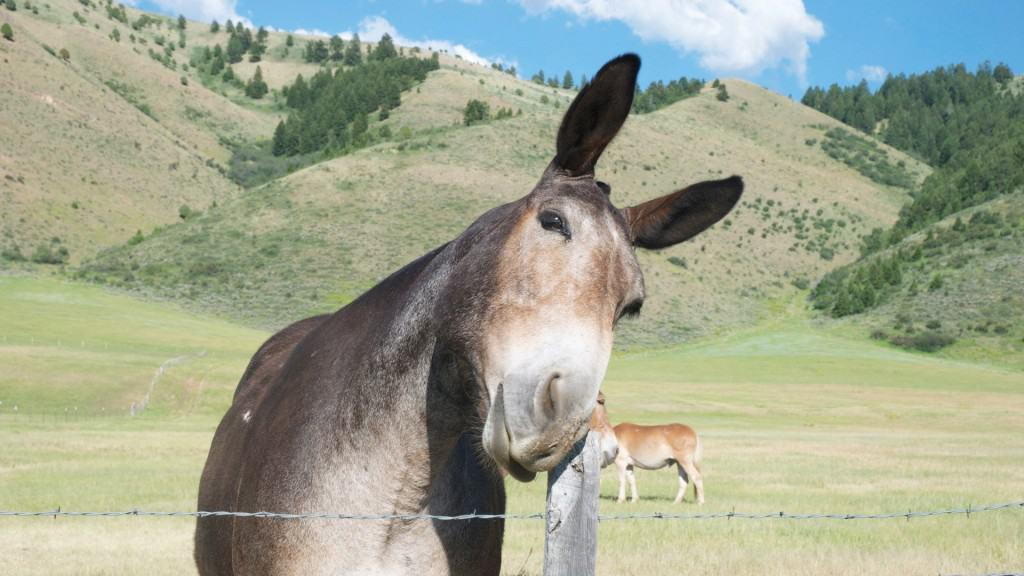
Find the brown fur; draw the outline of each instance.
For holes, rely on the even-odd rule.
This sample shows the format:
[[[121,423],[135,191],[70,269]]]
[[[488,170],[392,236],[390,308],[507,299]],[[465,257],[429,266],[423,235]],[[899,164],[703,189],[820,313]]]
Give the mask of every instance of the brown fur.
[[[702,450],[698,435],[691,427],[681,424],[673,424],[645,426],[629,423],[621,423],[613,428],[619,447],[615,462],[619,472],[620,487],[618,501],[625,500],[625,484],[628,478],[631,490],[631,500],[635,502],[638,497],[633,469],[636,467],[653,471],[676,463],[680,484],[675,503],[681,502],[685,496],[688,480],[693,482],[696,502],[700,504],[704,503],[703,477],[700,468]]]
[[[613,326],[623,314],[637,311],[644,297],[643,282],[633,245],[667,245],[696,233],[723,217],[739,199],[743,182],[733,178],[669,194],[670,210],[617,209],[593,175],[596,161],[628,116],[640,59],[627,54],[607,63],[579,94],[559,128],[556,156],[534,189],[522,199],[487,211],[458,237],[400,269],[338,312],[294,323],[269,339],[253,358],[214,437],[198,491],[200,510],[411,515],[499,514],[505,512],[504,470],[523,482],[557,465],[586,430],[611,349]],[[237,574],[334,574],[497,575],[501,569],[502,520],[434,522],[391,519],[369,522],[209,518],[197,520],[195,558],[201,576]]]

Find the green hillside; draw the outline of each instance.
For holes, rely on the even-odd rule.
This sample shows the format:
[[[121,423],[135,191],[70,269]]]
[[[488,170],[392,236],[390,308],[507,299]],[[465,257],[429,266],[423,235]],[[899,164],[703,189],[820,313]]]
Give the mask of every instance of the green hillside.
[[[0,76],[16,96],[0,105],[0,117],[15,136],[0,143],[1,192],[12,209],[0,214],[0,267],[22,258],[61,261],[66,250],[80,277],[179,301],[191,307],[226,314],[260,327],[278,327],[297,317],[343,305],[391,271],[455,235],[485,209],[528,193],[553,153],[554,131],[575,92],[541,85],[441,54],[440,66],[386,115],[370,114],[362,149],[292,159],[237,154],[269,143],[278,122],[290,113],[280,92],[300,74],[311,79],[319,68],[302,57],[313,38],[268,32],[259,63],[247,55],[230,67],[238,82],[211,75],[206,53],[232,43],[225,26],[214,32],[208,23],[186,21],[182,31],[176,19],[89,1],[57,0],[3,15],[15,28],[15,42],[0,43],[9,72]],[[692,243],[643,257],[650,294],[643,319],[624,328],[627,343],[663,345],[753,321],[770,310],[764,302],[807,285],[832,268],[855,259],[858,238],[874,228],[890,226],[909,197],[907,187],[927,176],[928,167],[877,142],[870,158],[885,158],[886,178],[824,145],[839,123],[778,95],[739,80],[724,80],[731,98],[722,102],[711,85],[695,96],[650,113],[634,115],[599,166],[600,177],[612,184],[614,201],[624,206],[705,179],[741,173],[749,186],[743,203],[726,221]],[[226,176],[274,162],[284,177],[244,191]],[[512,116],[466,127],[463,110],[472,98]],[[259,100],[247,98],[242,87],[258,67],[271,92]]]
[[[943,349],[943,354],[952,357],[1007,364],[1024,368],[1024,245],[1024,195],[1017,192],[957,213],[849,266],[828,274],[815,291],[814,305],[865,334],[900,346],[931,351]],[[877,278],[886,268],[899,270],[895,277]]]
[[[555,127],[574,93],[523,82],[499,71],[442,59],[442,69],[431,74],[422,86],[404,96],[402,106],[371,130],[385,128],[393,137],[366,149],[324,162],[240,195],[183,224],[160,230],[140,243],[106,250],[84,266],[80,276],[183,301],[271,328],[308,313],[337,308],[403,264],[456,235],[485,209],[528,193],[552,155]],[[765,300],[806,284],[833,267],[855,258],[857,239],[872,228],[892,224],[907,195],[906,190],[882,185],[807,143],[838,124],[787,99],[741,81],[727,81],[733,98],[725,103],[716,100],[713,89],[653,113],[633,116],[602,160],[599,176],[613,185],[613,201],[625,206],[699,180],[740,173],[749,187],[743,204],[724,222],[695,242],[642,257],[650,293],[642,319],[625,327],[625,339],[632,344],[665,344],[757,319]],[[523,114],[471,127],[461,126],[462,110],[470,98],[486,101],[492,109],[510,108]],[[892,156],[902,159],[911,178],[921,179],[928,168],[890,149]]]
[[[1021,292],[1024,168],[1024,100],[1017,94],[1020,81],[1005,64],[982,64],[973,73],[961,64],[939,68],[922,74],[890,76],[874,94],[862,83],[855,87],[809,88],[802,102],[861,129],[877,134],[879,138],[929,162],[936,169],[913,192],[913,201],[901,210],[899,220],[891,227],[877,229],[863,239],[861,259],[826,275],[813,292],[814,306],[878,339],[900,346],[952,356],[1024,366],[1024,319]],[[877,155],[859,153],[851,162],[864,168],[867,155],[877,160]],[[842,141],[859,139],[848,131]]]
[[[105,246],[126,241],[137,231],[176,221],[181,205],[202,208],[235,195],[238,189],[217,170],[231,156],[222,139],[250,138],[272,127],[270,120],[235,105],[195,83],[183,86],[180,75],[150,58],[140,43],[146,34],[139,32],[139,43],[128,42],[129,28],[109,19],[103,9],[65,0],[56,0],[2,13],[14,30],[14,42],[0,42],[0,89],[5,95],[0,105],[0,125],[4,126],[0,146],[0,197],[5,208],[0,214],[0,245],[7,250],[16,245],[27,258],[40,245],[58,238],[74,263]],[[120,43],[109,37],[115,27],[122,29]],[[60,50],[67,50],[68,60],[62,59]]]

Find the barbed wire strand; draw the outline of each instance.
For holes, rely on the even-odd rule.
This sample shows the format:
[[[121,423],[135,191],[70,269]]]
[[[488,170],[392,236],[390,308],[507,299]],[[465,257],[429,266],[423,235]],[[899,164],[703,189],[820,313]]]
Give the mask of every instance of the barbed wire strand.
[[[0,517],[123,517],[127,516],[146,517],[194,517],[199,518],[218,517],[261,518],[291,520],[332,520],[375,521],[391,520],[404,521],[428,520],[436,521],[495,520],[542,520],[546,516],[542,513],[512,514],[482,514],[472,513],[457,515],[408,514],[404,515],[386,514],[302,513],[220,511],[160,511],[137,509],[117,511],[84,511],[64,510],[59,507],[53,510],[31,511],[16,511],[0,510]],[[1024,509],[1024,500],[974,507],[956,508],[925,511],[913,511],[872,514],[832,513],[797,513],[775,512],[753,513],[731,511],[706,513],[665,513],[661,512],[622,514],[603,514],[598,516],[599,521],[638,520],[694,520],[739,519],[764,520],[776,519],[797,520],[864,520],[905,519],[940,516],[967,515],[1013,509]]]

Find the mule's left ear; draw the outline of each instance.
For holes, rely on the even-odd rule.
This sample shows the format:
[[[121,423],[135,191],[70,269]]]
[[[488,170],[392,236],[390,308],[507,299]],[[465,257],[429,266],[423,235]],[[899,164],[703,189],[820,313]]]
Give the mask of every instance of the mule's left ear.
[[[665,196],[622,210],[635,246],[650,249],[660,249],[680,243],[700,233],[724,217],[736,205],[744,189],[743,180],[738,175],[722,180],[702,182]]]
[[[591,82],[580,91],[563,118],[557,137],[557,154],[554,162],[556,166],[574,176],[594,173],[595,164],[603,151],[617,133],[627,118],[632,104],[641,59],[634,54],[625,54],[608,62],[600,69]]]

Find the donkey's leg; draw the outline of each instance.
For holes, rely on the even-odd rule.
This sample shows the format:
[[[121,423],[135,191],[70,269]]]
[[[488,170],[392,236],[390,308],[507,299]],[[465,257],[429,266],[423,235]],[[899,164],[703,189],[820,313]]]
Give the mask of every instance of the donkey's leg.
[[[679,487],[678,492],[674,501],[674,504],[678,504],[684,500],[688,484],[688,476],[681,463],[677,463],[677,469],[679,481]]]
[[[617,502],[621,503],[625,501],[626,480],[626,472],[627,464],[624,460],[616,459],[615,463],[618,471],[619,488]]]
[[[695,490],[695,496],[697,504],[704,505],[704,493],[702,479],[702,474],[691,456],[680,461],[680,468],[685,470],[686,474],[694,484]]]
[[[635,476],[634,472],[634,468],[632,465],[628,465],[626,471],[630,486],[631,492],[631,502],[636,503],[638,500],[638,496]]]

